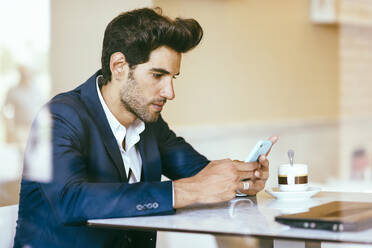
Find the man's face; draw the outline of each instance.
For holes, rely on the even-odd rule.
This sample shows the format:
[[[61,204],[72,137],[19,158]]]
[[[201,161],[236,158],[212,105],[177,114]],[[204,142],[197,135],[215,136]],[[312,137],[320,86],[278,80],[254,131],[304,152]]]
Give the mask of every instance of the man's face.
[[[122,87],[120,91],[120,96],[121,102],[128,111],[129,111],[145,122],[156,122],[163,107],[167,100],[172,100],[175,96],[173,86],[173,81],[179,73],[181,60],[181,54],[166,46],[162,46],[152,51],[148,62],[136,65],[134,69],[130,69],[127,80]]]

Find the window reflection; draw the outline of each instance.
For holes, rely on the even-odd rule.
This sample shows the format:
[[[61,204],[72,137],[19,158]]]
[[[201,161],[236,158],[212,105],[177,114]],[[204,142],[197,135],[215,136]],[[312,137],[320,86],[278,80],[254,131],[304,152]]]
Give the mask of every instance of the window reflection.
[[[5,1],[1,0],[0,17],[0,28],[1,32],[0,41],[0,109],[1,113],[0,130],[0,156],[2,161],[0,167],[0,206],[18,203],[19,183],[22,171],[23,154],[31,125],[32,122],[43,103],[45,102],[49,94],[50,84],[48,68],[49,40],[49,0],[44,0],[26,1],[28,0]]]

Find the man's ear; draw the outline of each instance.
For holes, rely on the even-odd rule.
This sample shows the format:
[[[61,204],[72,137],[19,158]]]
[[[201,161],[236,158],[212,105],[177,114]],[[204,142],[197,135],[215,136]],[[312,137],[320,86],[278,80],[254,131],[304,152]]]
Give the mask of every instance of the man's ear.
[[[128,65],[124,54],[120,52],[116,52],[112,54],[110,58],[110,68],[112,76],[112,79],[118,80],[122,79],[125,75],[127,71]]]

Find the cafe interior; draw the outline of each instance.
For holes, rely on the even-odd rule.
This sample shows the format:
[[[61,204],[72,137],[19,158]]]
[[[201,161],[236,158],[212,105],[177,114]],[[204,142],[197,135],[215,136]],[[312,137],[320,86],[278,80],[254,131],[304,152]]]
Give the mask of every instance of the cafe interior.
[[[280,138],[270,152],[270,175],[265,188],[270,189],[278,185],[277,169],[282,164],[288,164],[288,150],[294,150],[294,161],[308,165],[308,184],[327,192],[372,193],[372,1],[368,0],[129,0],[88,0],[54,0],[25,0],[7,1],[3,0],[0,9],[0,81],[2,85],[0,92],[1,119],[0,126],[0,209],[18,204],[23,165],[23,155],[32,120],[42,105],[55,95],[77,87],[99,69],[102,43],[105,28],[112,18],[124,11],[144,7],[160,7],[166,16],[195,18],[203,28],[204,36],[198,47],[183,55],[180,75],[174,84],[176,98],[168,103],[161,114],[175,133],[183,137],[197,150],[211,160],[230,158],[234,160],[244,160],[257,141],[276,135]],[[271,247],[258,237],[158,231],[157,247]],[[5,215],[0,212],[0,247],[12,247],[17,217],[17,211]],[[355,244],[322,242],[322,247],[367,247],[372,244]],[[42,153],[33,159],[43,161]]]

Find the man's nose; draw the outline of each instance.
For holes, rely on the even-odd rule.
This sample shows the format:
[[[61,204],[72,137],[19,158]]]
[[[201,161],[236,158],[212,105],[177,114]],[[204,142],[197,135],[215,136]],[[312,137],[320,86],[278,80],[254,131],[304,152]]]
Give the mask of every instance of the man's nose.
[[[167,79],[161,91],[161,97],[163,97],[167,99],[168,100],[172,100],[176,97],[175,96],[173,85],[173,80],[171,79],[168,80]]]

